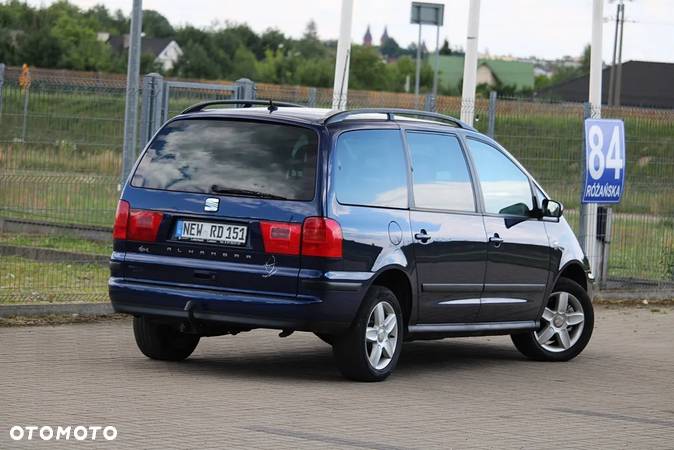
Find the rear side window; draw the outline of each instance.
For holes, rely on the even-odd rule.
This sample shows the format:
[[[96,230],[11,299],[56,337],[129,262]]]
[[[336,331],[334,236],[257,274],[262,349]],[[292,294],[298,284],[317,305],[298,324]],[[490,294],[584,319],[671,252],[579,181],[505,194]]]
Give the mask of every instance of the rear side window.
[[[476,140],[467,139],[468,144],[476,169],[485,203],[485,211],[489,213],[522,216],[526,216],[533,207],[532,202],[532,192],[528,177],[503,153],[495,147]]]
[[[416,207],[457,211],[475,211],[475,205],[472,184],[467,163],[457,137],[449,135],[417,132],[408,132],[407,137],[412,162],[413,174],[413,194]]]
[[[132,186],[153,189],[200,193],[220,193],[227,195],[256,196],[294,200],[310,200],[314,197],[318,140],[316,132],[306,128],[277,124],[209,119],[188,119],[171,122],[157,136],[144,155],[131,181]]]
[[[361,130],[343,133],[339,138],[333,155],[332,164],[334,187],[338,201],[343,204],[400,208],[407,208],[407,188],[406,165],[402,140],[399,130]]]

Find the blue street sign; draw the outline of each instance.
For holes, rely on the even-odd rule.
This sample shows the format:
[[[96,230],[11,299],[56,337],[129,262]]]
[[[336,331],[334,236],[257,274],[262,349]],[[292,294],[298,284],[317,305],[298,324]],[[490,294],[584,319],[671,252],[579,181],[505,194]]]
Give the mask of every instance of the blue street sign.
[[[581,203],[611,204],[620,202],[624,188],[626,158],[625,153],[625,141],[624,124],[622,120],[604,119],[585,119],[585,182],[583,187]]]

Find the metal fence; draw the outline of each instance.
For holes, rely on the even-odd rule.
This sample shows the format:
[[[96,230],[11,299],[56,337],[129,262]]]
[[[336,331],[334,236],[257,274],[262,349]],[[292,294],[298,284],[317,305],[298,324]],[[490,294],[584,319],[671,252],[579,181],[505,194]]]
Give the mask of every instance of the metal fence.
[[[107,271],[105,260],[110,251],[109,233],[118,196],[122,161],[125,80],[121,77],[34,70],[31,84],[23,90],[19,85],[20,69],[0,67],[0,302],[23,301],[75,301],[81,299],[105,299]],[[660,286],[674,284],[674,111],[623,107],[602,109],[603,117],[624,119],[626,127],[628,162],[624,201],[614,209],[614,222],[608,270],[609,279],[631,286]],[[493,96],[475,103],[476,128],[493,136],[511,151],[531,172],[552,196],[565,204],[567,221],[578,227],[583,119],[583,104],[549,103],[517,99],[497,99]],[[162,121],[197,101],[240,95],[241,83],[193,83],[146,76],[141,91],[139,149]],[[350,91],[349,107],[386,107],[432,109],[455,116],[460,114],[461,98],[421,96],[401,93]],[[299,103],[314,107],[331,107],[332,89],[261,84],[246,86],[247,96]]]

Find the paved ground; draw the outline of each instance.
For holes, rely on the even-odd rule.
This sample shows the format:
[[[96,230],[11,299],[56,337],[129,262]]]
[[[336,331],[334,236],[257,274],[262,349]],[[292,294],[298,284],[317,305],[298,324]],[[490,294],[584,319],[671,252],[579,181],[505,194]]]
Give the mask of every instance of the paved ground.
[[[405,344],[397,372],[386,382],[371,385],[344,381],[333,366],[330,348],[312,335],[299,333],[280,340],[273,332],[263,331],[203,340],[193,357],[183,364],[149,361],[136,350],[128,321],[38,327],[0,328],[0,448],[36,447],[45,448],[101,446],[107,448],[518,448],[674,448],[674,308],[656,309],[598,309],[594,340],[581,356],[571,363],[536,363],[522,359],[506,337],[460,339]],[[116,442],[14,442],[9,439],[9,428],[13,425],[115,425],[119,434]]]

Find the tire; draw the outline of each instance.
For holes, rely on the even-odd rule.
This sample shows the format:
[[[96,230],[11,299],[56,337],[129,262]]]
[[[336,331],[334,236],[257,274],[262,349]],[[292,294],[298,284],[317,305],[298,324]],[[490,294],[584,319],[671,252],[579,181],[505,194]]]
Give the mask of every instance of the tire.
[[[133,326],[135,339],[138,347],[143,354],[149,358],[158,360],[171,361],[180,361],[189,357],[197,346],[200,336],[180,332],[177,327],[169,324],[158,322],[146,317],[134,317],[134,321]]]
[[[340,372],[347,378],[358,381],[381,381],[385,379],[392,373],[396,366],[401,352],[403,337],[403,326],[402,311],[397,298],[393,292],[387,288],[379,286],[373,286],[369,290],[364,299],[357,317],[349,330],[345,333],[335,338],[333,344],[333,352]],[[394,315],[395,320],[388,318]]]
[[[592,303],[586,291],[578,283],[566,278],[560,278],[549,298],[541,320],[541,326],[538,330],[510,335],[515,346],[522,354],[531,359],[541,361],[568,361],[580,354],[588,343],[591,337],[594,325],[594,315]],[[567,297],[564,303],[563,297]],[[560,312],[560,307],[564,310]]]

